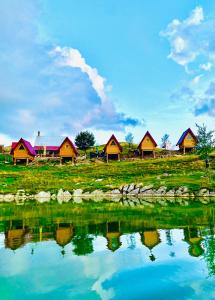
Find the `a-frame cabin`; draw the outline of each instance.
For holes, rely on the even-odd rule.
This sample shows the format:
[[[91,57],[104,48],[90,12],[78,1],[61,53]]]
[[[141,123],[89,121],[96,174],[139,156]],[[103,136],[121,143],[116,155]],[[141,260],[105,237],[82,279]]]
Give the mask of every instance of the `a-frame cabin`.
[[[63,160],[70,159],[74,162],[78,154],[78,152],[76,148],[72,142],[67,136],[62,143],[59,148],[59,153],[61,164]]]
[[[155,157],[155,150],[157,146],[157,144],[153,137],[152,136],[149,131],[147,131],[141,141],[138,147],[139,150],[142,158],[145,156],[153,155],[154,159]]]
[[[189,128],[185,131],[184,131],[179,140],[176,146],[179,146],[180,151],[184,153],[185,154],[186,152],[190,152],[194,149],[197,144],[197,138],[194,134],[192,130]]]
[[[114,133],[110,138],[106,144],[104,148],[104,152],[105,152],[107,159],[107,163],[109,159],[116,159],[120,160],[120,155],[122,151],[122,148],[120,144],[114,135]]]
[[[26,165],[28,165],[29,162],[34,160],[34,158],[36,155],[36,153],[30,142],[27,141],[22,138],[17,142],[13,142],[12,145],[11,150],[11,154],[13,157],[13,161],[15,166],[17,162],[18,161],[26,161]]]

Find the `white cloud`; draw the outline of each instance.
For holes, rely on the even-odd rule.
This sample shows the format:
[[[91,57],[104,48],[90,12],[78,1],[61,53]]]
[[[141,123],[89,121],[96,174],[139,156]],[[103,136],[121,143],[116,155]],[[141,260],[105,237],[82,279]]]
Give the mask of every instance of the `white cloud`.
[[[99,74],[97,69],[92,67],[88,64],[86,63],[85,59],[81,54],[78,49],[71,48],[67,47],[63,47],[57,46],[54,50],[50,52],[50,53],[56,57],[57,54],[57,63],[62,66],[68,66],[74,68],[80,68],[82,72],[87,74],[91,82],[93,87],[97,93],[97,94],[104,102],[107,98],[105,92],[105,78],[104,78],[100,75]]]
[[[200,79],[204,76],[201,74],[196,76],[192,79],[191,84],[193,85],[197,85],[200,81]]]
[[[211,62],[207,62],[209,63],[202,64],[201,63],[199,67],[201,67],[199,68],[205,71],[210,71],[212,69],[213,65]]]
[[[214,38],[215,32],[215,20],[207,20],[204,16],[204,12],[202,7],[198,6],[193,10],[188,18],[182,21],[175,19],[171,22],[170,22],[165,31],[161,32],[161,35],[167,38],[170,44],[170,54],[167,56],[170,58],[180,65],[181,65],[187,68],[188,64],[196,61],[198,57],[202,56],[214,60],[215,50]],[[207,65],[202,65],[202,70],[210,69],[213,66],[209,64]]]
[[[2,133],[0,133],[0,145],[8,146],[11,145],[12,141],[11,137]]]

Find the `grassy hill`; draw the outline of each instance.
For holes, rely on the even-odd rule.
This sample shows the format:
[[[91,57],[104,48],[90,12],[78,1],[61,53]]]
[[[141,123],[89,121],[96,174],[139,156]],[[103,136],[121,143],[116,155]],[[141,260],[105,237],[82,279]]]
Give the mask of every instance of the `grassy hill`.
[[[124,161],[119,162],[115,161],[107,163],[95,160],[91,161],[88,160],[74,166],[70,165],[48,164],[36,166],[33,165],[28,167],[19,165],[15,166],[9,163],[5,163],[5,155],[0,155],[0,193],[14,193],[19,189],[23,189],[30,193],[34,193],[40,191],[48,191],[55,192],[61,188],[69,191],[80,188],[88,191],[92,191],[96,189],[109,190],[113,188],[117,188],[124,184],[135,183],[142,183],[145,185],[153,184],[156,188],[165,185],[170,189],[182,186],[186,186],[195,191],[205,187],[215,190],[215,177],[214,166],[212,163],[211,176],[211,181],[207,178],[204,163],[197,155],[190,155],[173,157],[142,160]],[[7,160],[11,159],[8,155]]]

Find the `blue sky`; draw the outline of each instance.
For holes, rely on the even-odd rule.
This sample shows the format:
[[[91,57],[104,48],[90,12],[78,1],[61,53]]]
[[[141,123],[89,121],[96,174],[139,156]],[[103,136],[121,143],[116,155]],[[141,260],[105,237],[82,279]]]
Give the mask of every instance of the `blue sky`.
[[[1,17],[0,24],[0,80],[1,84],[0,99],[0,143],[7,143],[22,136],[33,141],[37,130],[49,135],[67,135],[74,137],[79,130],[88,129],[94,132],[98,143],[104,142],[113,131],[119,139],[123,141],[127,132],[133,132],[136,143],[141,139],[146,130],[150,130],[159,145],[163,133],[169,133],[173,145],[176,143],[182,131],[189,127],[195,128],[195,123],[205,123],[213,130],[215,125],[215,2],[210,0],[199,1],[189,0],[174,1],[166,0],[147,1],[143,0],[126,1],[120,0],[94,0],[90,1],[82,0],[10,0],[0,4]]]

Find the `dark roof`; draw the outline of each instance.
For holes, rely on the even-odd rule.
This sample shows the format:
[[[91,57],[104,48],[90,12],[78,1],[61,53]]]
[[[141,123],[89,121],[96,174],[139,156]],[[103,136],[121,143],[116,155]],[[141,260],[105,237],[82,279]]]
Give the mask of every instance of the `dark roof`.
[[[60,150],[61,146],[65,143],[64,142],[68,141],[71,146],[72,147],[74,152],[75,152],[76,155],[78,155],[78,152],[76,148],[72,142],[68,137],[66,137],[61,144],[59,148]]]
[[[13,154],[15,149],[19,143],[22,143],[25,147],[27,150],[29,154],[29,155],[36,156],[36,153],[30,142],[22,138],[17,142],[13,142],[12,145],[11,150],[11,154]]]
[[[138,148],[140,148],[142,143],[146,136],[149,136],[155,146],[156,147],[157,147],[157,143],[156,142],[152,136],[149,131],[147,131],[141,141],[138,146]]]
[[[197,140],[197,139],[193,132],[189,127],[186,131],[184,131],[176,145],[177,146],[181,145],[185,138],[188,133],[190,133],[195,140],[196,142]]]
[[[114,134],[112,134],[112,135],[106,144],[104,148],[105,153],[106,151],[106,149],[111,140],[114,140],[122,153],[122,147],[116,138]]]

